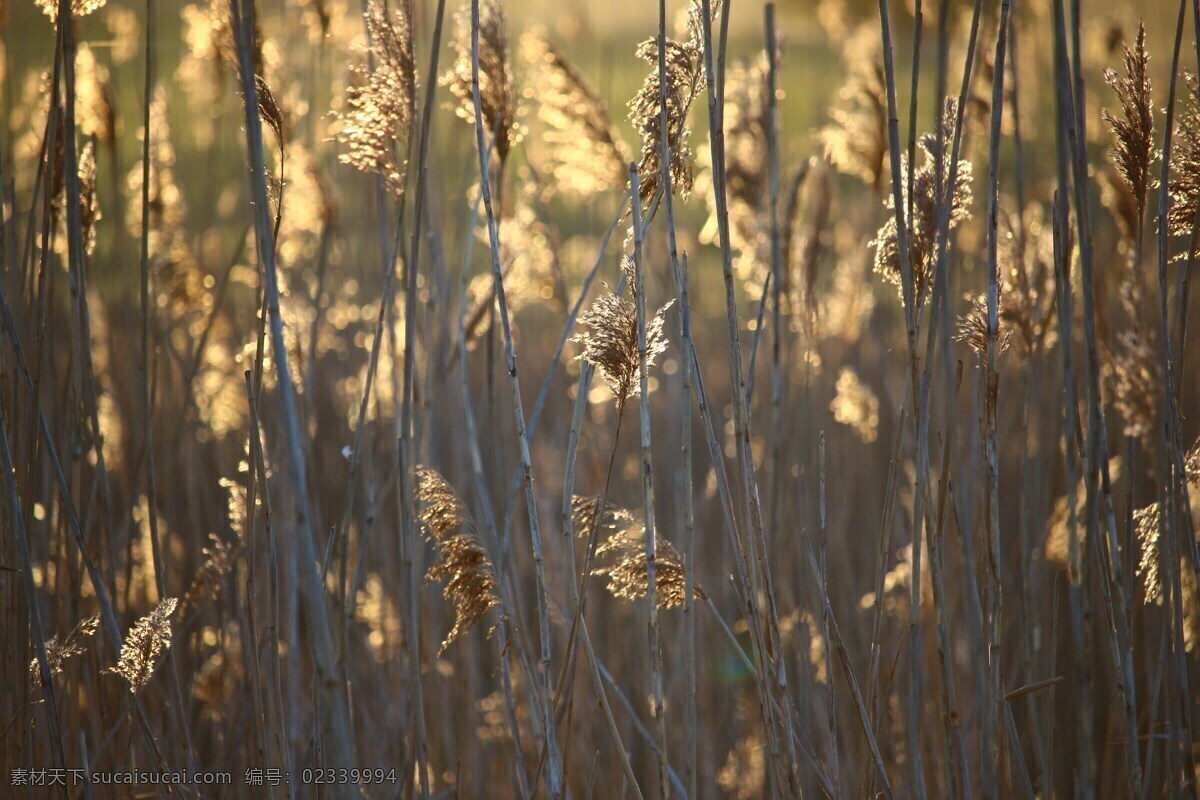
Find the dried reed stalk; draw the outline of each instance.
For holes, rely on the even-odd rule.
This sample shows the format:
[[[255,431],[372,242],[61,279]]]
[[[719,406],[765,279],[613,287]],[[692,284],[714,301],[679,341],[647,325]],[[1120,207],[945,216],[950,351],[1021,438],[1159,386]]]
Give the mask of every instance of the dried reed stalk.
[[[1111,641],[1110,655],[1125,714],[1126,756],[1131,784],[1137,794],[1141,794],[1141,772],[1137,741],[1136,708],[1132,656],[1127,627],[1128,614],[1112,498],[1112,483],[1108,468],[1107,426],[1099,387],[1100,365],[1097,339],[1094,264],[1088,179],[1082,70],[1078,47],[1073,61],[1067,57],[1065,26],[1061,7],[1055,6],[1055,30],[1060,83],[1073,78],[1074,92],[1060,89],[1060,111],[1068,145],[1063,151],[1069,156],[1076,211],[1075,219],[1080,247],[1085,354],[1084,375],[1089,408],[1086,463],[1087,511],[1089,527],[1099,535],[1088,540],[1100,546],[1108,565],[1102,580]],[[1067,102],[1068,94],[1074,98],[1074,104]]]
[[[987,221],[987,266],[988,282],[982,356],[985,384],[985,456],[987,479],[986,489],[988,560],[987,578],[989,681],[991,694],[984,723],[986,743],[990,745],[992,765],[991,775],[999,779],[1002,773],[1002,740],[997,733],[1002,717],[1009,712],[1002,688],[1001,657],[1003,601],[1001,576],[999,455],[998,432],[999,375],[996,362],[1002,347],[999,337],[1000,289],[1000,272],[998,260],[998,214],[1001,126],[1004,104],[1004,85],[1011,0],[1002,0],[995,52],[989,140],[989,172]],[[974,327],[977,340],[980,314],[975,314],[977,321]],[[992,792],[985,785],[985,797]]]
[[[313,517],[309,502],[307,466],[288,354],[283,335],[275,246],[268,205],[261,118],[259,113],[252,61],[253,5],[243,5],[242,0],[231,0],[232,21],[239,59],[239,74],[245,102],[247,148],[251,165],[250,188],[255,214],[255,232],[264,284],[264,300],[269,316],[272,353],[281,400],[289,473],[297,506],[297,537],[299,568],[301,573],[300,588],[310,632],[315,689],[321,708],[318,721],[327,765],[338,768],[354,765],[354,743],[345,696],[337,679],[334,644],[327,611],[325,594],[316,566],[316,544],[312,526]],[[334,790],[337,797],[349,797],[349,786]]]
[[[48,733],[56,769],[65,769],[66,763],[61,735],[56,697],[52,681],[54,670],[49,654],[41,614],[34,575],[32,557],[21,511],[20,499],[16,483],[14,466],[10,449],[7,429],[2,412],[0,412],[0,468],[3,472],[6,504],[9,512],[9,523],[15,532],[22,563],[22,569],[31,630],[40,680],[45,695]]]
[[[548,754],[547,788],[552,800],[562,796],[561,765],[558,757],[551,693],[551,648],[549,618],[544,571],[544,561],[534,479],[510,322],[500,262],[500,246],[495,215],[493,211],[488,163],[490,148],[485,145],[484,130],[485,113],[481,87],[481,25],[480,0],[472,0],[470,26],[471,53],[470,70],[476,145],[479,159],[480,184],[488,228],[493,279],[505,348],[506,366],[512,395],[513,409],[524,477],[531,542],[534,559],[541,653],[542,683],[544,692],[542,714]],[[496,149],[502,163],[508,147],[500,143],[500,137],[506,136],[509,129],[496,112],[494,98],[491,99],[492,113],[486,115],[497,138]],[[496,65],[489,59],[492,78],[488,81],[489,93],[494,95],[502,82],[498,78],[507,68],[505,64]],[[495,23],[498,11],[489,13],[490,44],[488,50],[492,57],[496,56]]]
[[[710,155],[713,171],[714,202],[722,261],[729,340],[730,383],[733,389],[735,447],[740,479],[740,516],[750,552],[755,554],[756,563],[751,570],[748,560],[742,569],[751,584],[742,588],[753,604],[750,622],[761,665],[758,683],[772,769],[778,771],[781,763],[777,729],[782,725],[790,748],[792,719],[788,714],[781,722],[775,718],[775,707],[768,700],[770,690],[786,697],[786,673],[780,657],[778,615],[775,611],[775,593],[769,568],[750,446],[749,415],[743,366],[733,270],[726,180],[723,112],[724,60],[718,65],[712,28],[715,2],[702,0],[699,18],[708,100]],[[788,784],[794,792],[799,790],[795,759],[789,758],[787,762],[787,778],[777,777],[780,785]],[[728,28],[729,5],[724,3],[721,34],[722,49]],[[759,597],[764,595],[769,608],[765,612],[759,605]],[[774,686],[768,687],[765,675],[769,669]]]
[[[1171,579],[1173,657],[1167,671],[1168,697],[1187,693],[1188,673],[1183,654],[1186,649],[1183,627],[1182,584],[1181,570],[1177,566],[1179,554],[1185,545],[1190,547],[1194,569],[1200,571],[1200,547],[1197,543],[1188,488],[1180,409],[1177,402],[1177,377],[1169,332],[1168,299],[1169,286],[1167,272],[1173,198],[1171,193],[1172,141],[1177,80],[1186,4],[1181,2],[1175,37],[1161,159],[1161,177],[1159,181],[1158,258],[1160,365],[1165,381],[1162,403],[1159,447],[1167,456],[1166,484],[1160,488],[1159,501],[1167,513],[1163,515],[1161,531],[1166,537],[1166,547],[1162,548],[1164,568]],[[1168,751],[1168,764],[1178,760],[1184,774],[1193,774],[1196,768],[1195,754],[1185,743],[1191,739],[1192,711],[1189,703],[1171,711],[1172,729],[1180,731]],[[1200,20],[1200,8],[1193,2],[1193,17]],[[1196,48],[1197,58],[1200,66],[1200,48]]]
[[[640,203],[634,203],[632,209],[634,234],[632,290],[636,305],[636,336],[640,407],[641,468],[644,500],[646,595],[649,609],[650,679],[651,684],[652,714],[655,718],[658,742],[659,790],[664,800],[669,797],[667,734],[663,691],[662,658],[659,623],[657,561],[658,552],[652,462],[652,445],[649,401],[648,370],[652,355],[652,341],[647,319],[645,294],[646,288],[642,249],[644,233],[641,224]],[[660,30],[659,53],[665,60],[665,0],[660,0]],[[609,572],[610,587],[638,572],[636,562],[631,570]],[[630,164],[631,196],[640,198],[638,166]],[[661,311],[656,317],[661,331]]]

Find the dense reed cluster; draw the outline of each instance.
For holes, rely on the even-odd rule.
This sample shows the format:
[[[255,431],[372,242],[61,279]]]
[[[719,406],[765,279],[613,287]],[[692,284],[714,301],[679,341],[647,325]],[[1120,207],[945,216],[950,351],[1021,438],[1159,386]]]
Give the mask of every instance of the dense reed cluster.
[[[1181,3],[777,3],[496,0],[39,0],[0,6],[0,684],[0,797],[547,798],[1186,798],[1200,794],[1200,332],[1189,318],[1200,236],[1200,18]],[[91,779],[137,770],[137,787]],[[51,769],[69,785],[29,785]]]

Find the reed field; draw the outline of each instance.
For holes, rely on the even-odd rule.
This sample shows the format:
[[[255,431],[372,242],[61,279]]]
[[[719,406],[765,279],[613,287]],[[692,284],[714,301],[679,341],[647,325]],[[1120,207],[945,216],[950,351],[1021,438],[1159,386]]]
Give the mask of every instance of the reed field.
[[[1200,798],[1200,319],[1188,320],[1200,243],[1200,0],[782,0],[556,0],[0,0],[0,797],[60,798],[917,798]]]

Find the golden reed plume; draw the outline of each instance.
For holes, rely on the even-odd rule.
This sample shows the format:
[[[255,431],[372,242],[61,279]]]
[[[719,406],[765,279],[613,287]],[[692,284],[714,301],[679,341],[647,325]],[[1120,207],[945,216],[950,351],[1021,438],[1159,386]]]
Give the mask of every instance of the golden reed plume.
[[[71,14],[73,18],[81,18],[89,15],[106,5],[107,0],[71,0]],[[36,4],[49,19],[57,25],[59,5],[58,0],[35,0]]]
[[[99,615],[93,615],[80,621],[64,639],[60,640],[56,633],[44,642],[51,675],[60,674],[63,670],[65,661],[74,656],[84,653],[87,648],[86,640],[94,636],[99,624]],[[29,666],[29,676],[34,687],[42,685],[38,660],[34,657]]]
[[[1168,184],[1170,199],[1168,226],[1171,236],[1192,236],[1197,212],[1200,207],[1200,102],[1197,98],[1197,75],[1184,72],[1186,102],[1183,113],[1179,117],[1175,142],[1171,151],[1170,178]],[[1187,252],[1178,254],[1177,258],[1187,258]]]
[[[629,149],[610,121],[606,108],[596,93],[540,28],[521,35],[520,48],[523,59],[530,67],[525,96],[537,102],[537,118],[545,129],[538,140],[545,145],[543,164],[553,179],[554,190],[585,196],[622,187],[628,178]]]
[[[1138,35],[1132,52],[1127,46],[1124,51],[1125,75],[1120,75],[1110,68],[1104,71],[1105,80],[1117,95],[1122,107],[1122,116],[1118,118],[1105,109],[1102,113],[1116,140],[1110,152],[1110,157],[1128,186],[1135,203],[1136,220],[1140,220],[1145,209],[1147,193],[1150,183],[1150,168],[1154,151],[1154,127],[1151,86],[1148,70],[1149,57],[1146,48],[1146,30],[1144,21],[1139,23]]]
[[[607,506],[603,515],[596,514],[600,498],[576,496],[572,500],[572,516],[577,537],[589,539],[595,534],[607,533],[607,537],[596,547],[596,555],[603,563],[595,572],[608,577],[608,590],[616,598],[633,601],[646,596],[648,588],[648,552],[645,539],[645,528],[640,519],[624,509]],[[655,545],[655,584],[659,608],[674,608],[683,606],[686,596],[686,574],[683,558],[669,540],[658,535]],[[694,598],[702,600],[707,597],[699,585],[694,585]]]
[[[443,596],[454,605],[456,617],[454,625],[441,644],[439,653],[444,652],[450,644],[465,634],[492,609],[502,605],[493,563],[477,534],[474,522],[454,490],[441,474],[431,468],[418,466],[414,471],[416,497],[420,505],[419,518],[426,539],[435,546],[436,559],[427,572],[426,581],[443,580]]]
[[[954,186],[950,186],[951,169],[949,148],[956,118],[957,100],[948,98],[943,109],[941,139],[934,132],[921,135],[918,144],[925,161],[915,172],[912,181],[912,213],[907,222],[911,266],[913,271],[915,298],[921,298],[935,266],[937,229],[939,211],[946,203],[950,203],[949,224],[951,231],[962,221],[970,217],[972,167],[969,161],[960,159]],[[902,287],[901,263],[895,215],[890,213],[871,244],[875,249],[874,269],[887,281]],[[937,165],[939,160],[939,148],[944,171],[941,182],[942,196],[938,197]],[[901,190],[906,216],[910,205],[907,180]],[[907,175],[909,169],[906,156],[902,156],[901,175]],[[884,202],[890,212],[893,208],[893,195],[889,192]]]
[[[510,61],[503,9],[497,0],[481,0],[479,8],[479,90],[485,128],[494,139],[497,154],[503,163],[511,148],[519,139],[520,130],[517,121],[517,93],[515,79]],[[456,55],[454,66],[440,78],[440,83],[448,88],[457,101],[453,107],[456,115],[470,124],[474,124],[472,45],[472,23],[470,6],[457,12],[453,45]]]
[[[884,176],[884,164],[887,152],[887,114],[885,76],[878,32],[873,26],[864,25],[850,38],[844,50],[843,61],[850,76],[839,93],[840,101],[830,111],[832,122],[818,132],[828,159],[839,171],[859,178],[876,191],[881,188]]]
[[[122,647],[117,664],[105,671],[116,673],[126,679],[131,693],[135,694],[148,683],[161,658],[171,645],[172,633],[170,618],[175,611],[178,603],[177,599],[168,597],[161,600],[152,613],[139,619],[130,630]]]
[[[618,410],[623,410],[628,399],[639,394],[641,377],[636,308],[634,302],[609,292],[596,299],[580,319],[580,324],[587,330],[572,337],[572,341],[583,345],[583,351],[578,357],[595,365],[600,371],[616,398]],[[661,307],[646,323],[646,363],[649,368],[666,349],[668,342],[664,332],[665,314],[673,301]]]
[[[960,316],[955,339],[965,344],[980,357],[986,356],[989,331],[987,301],[986,295],[981,294],[970,298],[970,308],[967,314]],[[998,305],[997,356],[1003,354],[1008,348],[1011,341],[1011,330],[1008,325],[1008,319],[1004,314],[1000,296],[997,297]]]
[[[397,10],[389,14],[379,0],[372,0],[367,7],[366,19],[372,65],[358,63],[350,70],[355,81],[346,91],[345,107],[336,115],[340,126],[335,137],[347,150],[339,155],[339,161],[361,171],[382,177],[393,194],[399,195],[403,188],[405,165],[400,162],[396,153],[397,143],[407,140],[414,124],[415,74],[411,23],[406,2],[397,4]]]
[[[185,612],[215,597],[221,586],[221,582],[232,566],[237,546],[236,542],[232,544],[226,542],[215,534],[209,534],[210,545],[202,549],[205,560],[197,572],[184,595],[180,612]]]
[[[670,152],[670,174],[673,189],[686,198],[693,185],[692,152],[688,142],[690,134],[687,118],[692,102],[706,87],[702,6],[698,1],[691,3],[687,15],[687,38],[682,41],[667,38],[665,44],[665,84],[668,148]],[[640,199],[644,207],[659,189],[662,179],[662,107],[664,91],[660,79],[658,38],[644,40],[635,50],[637,56],[651,67],[641,87],[628,104],[628,117],[638,133],[641,141],[640,161],[638,165]],[[711,12],[715,18],[721,3],[713,1]]]
[[[1000,223],[1002,230],[998,244],[1002,283],[1001,290],[1004,300],[1000,308],[1002,324],[1012,331],[1026,357],[1053,346],[1056,339],[1055,316],[1056,299],[1054,290],[1053,239],[1051,228],[1046,222],[1041,204],[1028,204],[1021,216],[1001,204],[999,208]]]

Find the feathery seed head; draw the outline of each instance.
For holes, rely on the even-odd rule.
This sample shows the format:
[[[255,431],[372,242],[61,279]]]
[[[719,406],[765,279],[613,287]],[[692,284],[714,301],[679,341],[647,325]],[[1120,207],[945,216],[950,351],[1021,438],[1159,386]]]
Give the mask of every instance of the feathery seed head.
[[[598,540],[600,532],[605,531],[612,535],[636,523],[634,517],[627,511],[608,504],[602,516],[598,513],[600,498],[596,496],[585,496],[575,495],[572,499],[572,527],[579,538],[591,539],[594,535]]]
[[[339,161],[364,172],[382,177],[391,191],[398,196],[403,190],[405,166],[397,156],[397,146],[411,135],[415,115],[416,75],[411,26],[407,3],[397,3],[397,10],[389,13],[380,0],[370,0],[365,16],[370,43],[370,62],[359,63],[350,68],[354,82],[346,91],[345,107],[336,115],[339,127],[335,137],[347,150],[339,155]]]
[[[607,533],[594,552],[603,563],[595,572],[608,577],[608,588],[615,598],[635,600],[645,597],[648,587],[648,550],[645,537],[645,527],[641,520],[624,509],[607,506],[603,515],[596,514],[600,498],[575,496],[572,501],[572,516],[576,533],[582,538]],[[673,608],[682,606],[686,597],[685,565],[681,555],[667,539],[658,535],[655,550],[655,583],[658,603],[661,608]],[[694,585],[695,599],[703,599],[707,596],[699,586]]]
[[[699,0],[693,0],[687,15],[687,38],[682,41],[666,38],[664,54],[665,88],[660,80],[658,37],[647,39],[637,46],[635,54],[650,67],[641,87],[628,104],[628,117],[639,134],[641,145],[638,167],[640,200],[644,208],[661,186],[663,173],[662,154],[662,106],[665,93],[667,141],[670,156],[670,173],[672,189],[686,199],[693,185],[692,152],[688,141],[691,133],[687,119],[692,102],[706,87],[702,9]],[[716,17],[720,2],[712,2],[711,13]]]
[[[828,159],[839,171],[859,178],[877,192],[882,186],[887,148],[887,121],[886,84],[877,26],[862,26],[848,41],[843,58],[849,76],[839,94],[840,99],[831,112],[832,122],[818,132]]]
[[[125,678],[131,693],[135,694],[148,683],[162,656],[171,645],[172,635],[170,617],[175,611],[178,603],[177,599],[168,597],[161,600],[152,613],[139,619],[130,630],[122,647],[117,664],[107,670]]]
[[[948,97],[943,110],[941,153],[944,171],[941,182],[942,198],[938,197],[937,165],[939,158],[939,145],[937,133],[926,133],[920,137],[918,144],[925,161],[913,176],[912,215],[907,221],[911,265],[913,272],[915,296],[920,299],[936,265],[936,241],[939,211],[946,202],[950,204],[949,227],[952,231],[962,221],[970,217],[972,166],[968,160],[960,160],[954,185],[950,186],[951,167],[950,150],[956,116],[957,100]],[[899,288],[903,285],[900,253],[892,193],[888,192],[883,203],[890,212],[871,245],[875,248],[875,271]],[[901,189],[904,214],[909,215],[908,180]],[[907,157],[902,154],[901,175],[908,175]]]
[[[1054,286],[1052,226],[1046,224],[1041,205],[1031,204],[1020,217],[1001,205],[1000,220],[1003,229],[999,241],[999,260],[1003,266],[1001,292],[1005,300],[1000,309],[1001,323],[1016,335],[1026,356],[1052,346],[1055,340],[1054,313],[1056,301]]]
[[[580,318],[580,324],[588,330],[573,337],[572,341],[583,345],[583,350],[579,357],[597,366],[616,398],[618,411],[623,410],[628,399],[640,393],[640,359],[638,347],[637,311],[634,303],[610,292],[600,296]],[[659,309],[646,323],[646,361],[648,368],[666,350],[668,343],[664,332],[665,314],[673,300]]]
[[[517,119],[517,90],[509,55],[503,8],[498,0],[479,0],[479,89],[484,128],[494,139],[497,154],[503,163],[512,147],[519,140],[521,131]],[[453,107],[457,116],[471,125],[475,122],[473,91],[472,36],[472,14],[469,6],[457,12],[453,46],[456,52],[455,65],[440,78],[441,85],[447,86],[457,102]]]
[[[1161,605],[1163,597],[1163,584],[1160,568],[1161,555],[1159,547],[1162,522],[1160,502],[1157,501],[1134,511],[1133,517],[1136,535],[1139,542],[1140,556],[1136,572],[1142,581],[1147,601]],[[1189,494],[1189,500],[1195,517],[1200,517],[1200,475],[1194,478],[1190,475],[1185,489]],[[1185,556],[1180,555],[1180,572],[1184,577],[1194,574]],[[1195,631],[1188,631],[1190,638],[1194,638]],[[1190,594],[1185,590],[1185,597]]]
[[[76,19],[90,15],[107,4],[107,0],[71,0],[71,16]],[[36,4],[53,23],[58,23],[59,0],[35,0]]]
[[[215,597],[220,588],[222,580],[231,568],[235,552],[234,546],[227,543],[215,534],[209,534],[210,545],[202,549],[205,560],[193,579],[183,598],[181,611],[184,612]]]
[[[254,75],[259,112],[262,120],[270,129],[275,137],[277,146],[282,150],[285,142],[285,121],[284,116],[267,81],[260,75]]]
[[[1124,435],[1139,437],[1151,452],[1155,452],[1155,438],[1165,383],[1158,356],[1158,334],[1148,322],[1155,311],[1145,295],[1139,275],[1130,271],[1119,287],[1121,304],[1128,318],[1128,324],[1117,333],[1110,355],[1113,401],[1124,422]]]
[[[967,314],[960,316],[958,328],[955,339],[964,343],[981,358],[986,356],[990,334],[987,296],[983,294],[968,298],[971,306]],[[1001,355],[1008,349],[1011,339],[1011,331],[1007,323],[1007,318],[1002,312],[1003,306],[999,295],[996,338],[997,356]]]
[[[1187,99],[1176,123],[1176,135],[1170,157],[1170,174],[1168,185],[1170,200],[1168,219],[1168,230],[1173,237],[1190,237],[1193,233],[1194,222],[1200,205],[1200,101],[1197,97],[1197,75],[1185,71],[1183,76],[1186,89],[1183,93]],[[1176,260],[1186,259],[1187,251],[1176,254]]]
[[[86,651],[87,647],[86,640],[94,635],[99,625],[99,615],[93,615],[80,621],[62,641],[56,633],[44,642],[51,675],[60,674],[63,670],[65,661]],[[29,675],[33,686],[41,686],[40,666],[36,657],[29,664]]]
[[[768,86],[769,66],[768,55],[764,49],[751,62],[740,58],[730,67],[725,84],[725,161],[730,243],[736,254],[734,266],[740,278],[746,281],[746,291],[752,295],[760,294],[770,260],[770,240],[768,199],[769,177],[768,141],[770,128]],[[716,241],[718,225],[715,193],[707,190],[711,179],[711,157],[707,148],[701,152],[700,161],[710,169],[702,175],[710,216],[701,234],[701,241]]]
[[[861,380],[853,368],[847,366],[840,370],[835,385],[836,395],[829,405],[836,421],[849,426],[864,443],[873,443],[878,438],[879,412],[879,400],[876,394]]]
[[[426,539],[434,545],[437,557],[426,573],[426,581],[443,580],[443,596],[454,605],[456,618],[454,625],[441,644],[439,654],[445,651],[450,644],[465,634],[493,608],[502,607],[495,570],[489,555],[479,539],[472,519],[453,488],[438,472],[430,468],[419,466],[414,470],[415,495],[420,505],[418,517]]]
[[[86,255],[92,255],[95,249],[96,239],[96,223],[103,218],[98,202],[96,187],[96,165],[94,144],[89,141],[82,149],[78,163],[82,234]]]
[[[645,597],[648,590],[648,553],[643,529],[640,525],[610,537],[603,551],[615,559],[610,565],[601,567],[597,572],[607,576],[609,590],[614,597],[632,601]],[[683,558],[669,540],[659,535],[655,543],[655,584],[657,601],[660,608],[676,608],[684,605],[686,598],[686,573]],[[706,597],[700,586],[694,584],[694,598],[702,600]]]
[[[1134,49],[1124,48],[1125,75],[1118,75],[1112,68],[1104,71],[1105,82],[1115,91],[1122,108],[1120,119],[1104,109],[1103,117],[1113,132],[1115,142],[1110,151],[1111,158],[1127,184],[1135,201],[1136,218],[1139,222],[1145,209],[1147,193],[1150,183],[1150,168],[1154,151],[1154,127],[1145,24],[1141,21]]]
[[[581,75],[540,28],[525,32],[520,39],[521,55],[530,68],[525,96],[537,104],[537,118],[546,129],[536,140],[544,146],[543,164],[554,179],[553,188],[582,196],[623,186],[628,176],[627,166],[630,158],[626,144],[613,126],[603,103]]]

